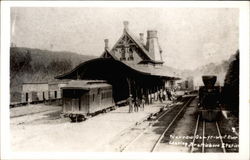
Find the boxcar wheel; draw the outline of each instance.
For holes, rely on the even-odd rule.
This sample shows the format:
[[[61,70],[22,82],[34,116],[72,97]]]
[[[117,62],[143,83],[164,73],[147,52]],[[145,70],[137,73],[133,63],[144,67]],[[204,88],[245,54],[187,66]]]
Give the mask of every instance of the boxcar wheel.
[[[76,122],[77,118],[76,120],[76,117],[70,117],[71,121],[72,122]]]
[[[81,122],[86,119],[85,118],[83,115],[78,115],[77,118],[77,122]]]

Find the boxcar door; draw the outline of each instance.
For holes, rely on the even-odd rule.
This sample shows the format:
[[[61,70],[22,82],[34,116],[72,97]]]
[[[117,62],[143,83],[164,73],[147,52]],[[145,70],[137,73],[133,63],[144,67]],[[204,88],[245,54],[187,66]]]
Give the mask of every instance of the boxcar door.
[[[86,93],[88,92],[88,91],[80,89],[78,90],[74,90],[74,98],[72,100],[72,111],[82,113],[86,113],[86,111],[88,107],[88,97]]]
[[[72,112],[79,112],[80,105],[79,101],[79,97],[74,97],[72,100]]]
[[[86,93],[82,95],[80,101],[81,105],[80,103],[80,111],[84,113],[89,113],[89,95],[90,94]]]
[[[75,89],[66,89],[64,90],[63,91],[63,97],[64,105],[63,103],[64,108],[64,112],[79,112],[80,108],[80,98],[81,92],[79,90]]]

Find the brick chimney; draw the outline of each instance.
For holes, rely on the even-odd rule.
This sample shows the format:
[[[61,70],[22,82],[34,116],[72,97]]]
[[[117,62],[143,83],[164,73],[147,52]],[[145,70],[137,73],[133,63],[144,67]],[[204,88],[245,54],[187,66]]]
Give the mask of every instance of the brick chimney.
[[[108,45],[109,41],[108,39],[104,39],[105,45],[104,49],[107,50],[109,50],[109,43]]]
[[[124,26],[124,31],[128,31],[128,27],[129,23],[128,21],[125,21],[123,22]]]
[[[149,53],[149,56],[154,60],[158,61],[162,61],[162,57],[161,52],[162,52],[160,48],[157,35],[157,31],[155,30],[148,30],[147,33],[147,38],[146,47]]]
[[[144,44],[144,34],[143,33],[139,33],[140,37],[140,40],[141,44]]]

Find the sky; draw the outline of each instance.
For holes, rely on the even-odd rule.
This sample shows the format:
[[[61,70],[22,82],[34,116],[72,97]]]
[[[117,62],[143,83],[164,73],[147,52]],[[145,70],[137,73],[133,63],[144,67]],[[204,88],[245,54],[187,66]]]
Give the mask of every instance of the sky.
[[[164,64],[179,69],[193,69],[211,62],[218,63],[229,58],[239,47],[239,10],[235,8],[88,8],[84,7],[80,8],[71,8],[53,7],[49,8],[35,7],[15,7],[11,9],[11,42],[15,43],[17,47],[26,47],[43,49],[57,51],[70,51],[85,55],[91,55],[100,56],[104,49],[104,39],[109,39],[110,49],[123,33],[123,21],[129,21],[129,30],[135,35],[139,37],[139,33],[144,33],[146,39],[146,30],[157,30],[159,42],[163,51],[163,55]]]

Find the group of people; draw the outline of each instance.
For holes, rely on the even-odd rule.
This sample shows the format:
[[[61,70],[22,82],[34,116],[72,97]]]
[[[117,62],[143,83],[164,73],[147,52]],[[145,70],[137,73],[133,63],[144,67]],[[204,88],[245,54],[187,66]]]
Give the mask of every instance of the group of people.
[[[162,102],[168,99],[169,100],[171,101],[174,100],[174,92],[172,89],[171,91],[167,89],[161,89],[161,90],[150,94],[149,93],[147,98],[146,99],[144,95],[139,99],[138,97],[132,98],[134,97],[130,94],[129,98],[127,99],[129,106],[129,113],[136,112],[138,112],[140,108],[140,110],[144,110],[145,103],[147,104],[151,104],[155,101],[156,101],[160,100],[158,101]]]
[[[149,94],[148,95],[148,104],[152,104],[154,101],[158,101],[158,99],[161,103],[162,102],[166,100],[170,100],[170,101],[174,100],[174,90],[171,90],[171,91],[167,89],[160,89],[162,90]]]
[[[128,99],[129,109],[129,113],[136,112],[140,111],[138,110],[141,109],[139,110],[144,110],[145,102],[145,98],[143,95],[141,99],[137,98],[137,96],[134,100],[131,94],[130,95]]]

